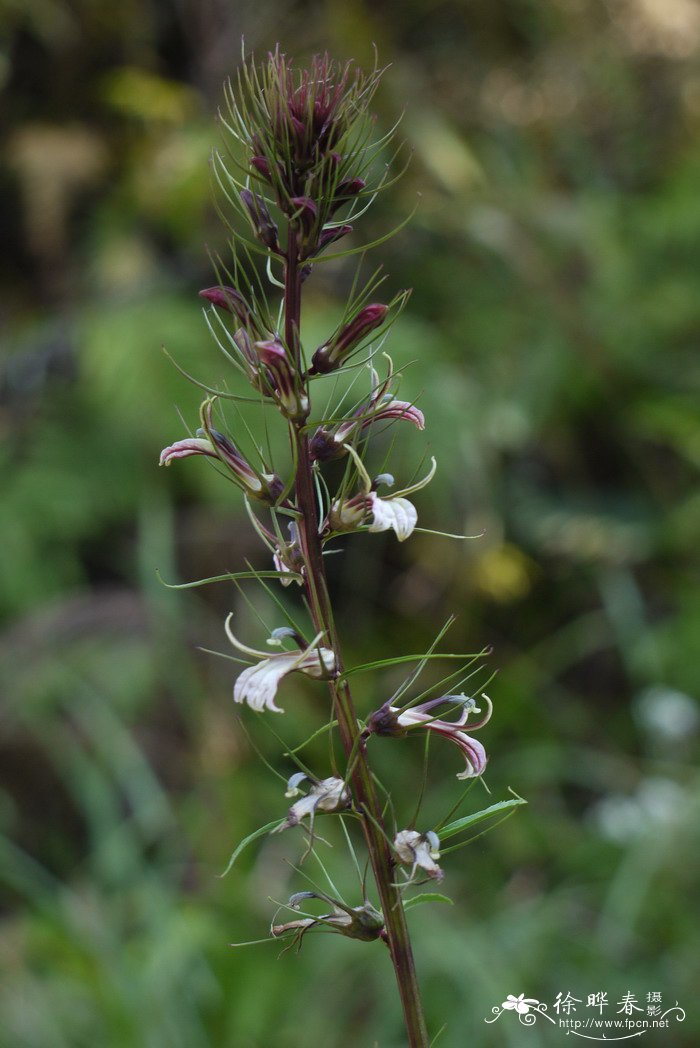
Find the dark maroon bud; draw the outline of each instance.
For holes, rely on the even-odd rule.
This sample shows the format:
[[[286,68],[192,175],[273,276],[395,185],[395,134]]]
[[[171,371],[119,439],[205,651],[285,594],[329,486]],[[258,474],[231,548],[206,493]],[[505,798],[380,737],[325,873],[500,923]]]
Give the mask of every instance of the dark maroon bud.
[[[352,225],[346,224],[345,225],[328,228],[321,231],[314,254],[318,253],[326,247],[336,242],[354,230]]]
[[[314,200],[308,197],[300,196],[302,197],[292,197],[289,202],[296,217],[295,221],[299,222],[305,235],[309,234],[313,228],[317,219],[318,213],[318,207]]]
[[[247,326],[251,324],[252,318],[250,310],[242,295],[234,288],[222,285],[201,290],[199,296],[210,302],[214,306],[236,315],[241,323]]]
[[[266,181],[271,182],[271,170],[267,159],[263,156],[258,156],[251,157],[250,164]]]
[[[298,420],[306,418],[309,412],[309,401],[304,388],[298,380],[298,374],[290,361],[285,348],[278,338],[254,343],[260,361],[268,369],[274,380],[274,394],[284,415],[288,418]]]
[[[327,373],[335,370],[340,367],[347,356],[368,334],[382,324],[388,311],[388,306],[381,304],[370,304],[362,309],[350,322],[346,324],[334,338],[317,349],[312,359],[311,373]]]
[[[360,178],[355,178],[339,184],[336,190],[335,196],[345,198],[355,196],[366,186],[366,182]]]
[[[249,215],[255,234],[264,246],[275,252],[279,251],[279,246],[277,238],[278,229],[269,212],[263,198],[247,189],[240,191],[241,199]]]
[[[342,181],[336,188],[333,201],[329,213],[331,215],[365,188],[366,184],[364,180],[360,178]]]

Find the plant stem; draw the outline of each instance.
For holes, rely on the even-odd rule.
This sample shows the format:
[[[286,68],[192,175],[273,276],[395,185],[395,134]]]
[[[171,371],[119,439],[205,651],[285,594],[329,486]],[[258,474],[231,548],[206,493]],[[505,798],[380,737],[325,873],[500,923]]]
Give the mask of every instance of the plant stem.
[[[393,886],[395,862],[383,828],[382,810],[358,724],[350,688],[346,680],[331,679],[329,685],[342,744],[347,758],[356,753],[350,780],[356,808],[368,814],[361,820],[384,918],[386,938],[395,972],[405,1020],[409,1048],[428,1048],[429,1043],[408,929],[400,892]],[[324,631],[323,645],[332,649],[335,655],[337,676],[343,673],[342,655],[327,584],[321,544],[317,506],[307,435],[302,423],[290,426],[296,454],[296,505],[302,516],[298,523],[301,546],[306,568],[306,595],[316,631]],[[299,338],[301,307],[301,283],[297,243],[294,231],[290,230],[285,271],[285,337],[300,370],[302,365]]]

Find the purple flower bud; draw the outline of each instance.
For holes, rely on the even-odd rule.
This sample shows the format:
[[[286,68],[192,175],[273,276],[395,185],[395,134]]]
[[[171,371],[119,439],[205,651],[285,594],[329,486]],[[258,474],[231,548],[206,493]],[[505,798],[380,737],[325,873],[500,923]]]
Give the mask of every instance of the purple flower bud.
[[[261,363],[267,367],[273,380],[274,394],[285,417],[298,421],[307,417],[309,409],[309,401],[296,369],[291,363],[284,345],[277,339],[255,343],[255,349]]]
[[[206,300],[216,307],[224,310],[235,315],[246,331],[250,332],[253,337],[262,337],[262,331],[251,310],[244,298],[236,289],[223,285],[204,289],[199,292],[199,296]]]
[[[326,247],[336,242],[353,231],[352,225],[346,224],[345,225],[332,227],[322,230],[318,238],[317,247],[312,254],[317,254]]]
[[[249,215],[253,229],[257,238],[270,250],[278,252],[279,246],[277,237],[278,229],[271,216],[262,196],[247,189],[240,191],[240,197]]]
[[[289,202],[293,212],[296,216],[295,221],[299,223],[305,236],[308,236],[312,231],[316,223],[318,215],[318,207],[315,201],[308,197],[304,196],[291,197]]]
[[[250,160],[250,164],[267,182],[271,182],[271,171],[268,160],[263,156],[258,155],[252,157]]]
[[[346,198],[356,196],[366,186],[366,182],[361,178],[355,178],[341,182],[338,186],[334,195],[338,198]]]
[[[388,311],[388,306],[381,304],[370,304],[362,309],[349,323],[344,326],[336,336],[316,350],[312,359],[311,373],[327,373],[335,370],[342,365],[345,359],[370,332],[374,330],[382,324]]]

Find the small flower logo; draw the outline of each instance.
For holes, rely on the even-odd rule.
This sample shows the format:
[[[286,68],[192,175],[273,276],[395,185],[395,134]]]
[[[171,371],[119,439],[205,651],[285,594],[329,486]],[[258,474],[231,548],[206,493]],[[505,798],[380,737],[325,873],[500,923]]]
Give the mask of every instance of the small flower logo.
[[[526,998],[524,994],[521,994],[516,997],[509,994],[501,1006],[505,1010],[513,1010],[520,1014],[527,1014],[530,1010],[531,1006],[535,1006],[540,1003],[535,999]]]

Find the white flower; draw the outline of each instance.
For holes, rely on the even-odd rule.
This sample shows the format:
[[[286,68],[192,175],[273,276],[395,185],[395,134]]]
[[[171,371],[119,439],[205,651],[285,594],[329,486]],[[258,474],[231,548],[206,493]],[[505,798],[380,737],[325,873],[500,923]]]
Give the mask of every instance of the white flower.
[[[275,712],[284,712],[274,701],[280,681],[291,672],[300,671],[313,678],[326,678],[335,671],[335,657],[332,650],[317,646],[322,634],[318,634],[306,648],[270,655],[242,644],[233,634],[230,627],[232,615],[228,615],[225,626],[228,638],[237,649],[260,660],[242,672],[234,684],[234,700],[238,703],[245,703],[258,712],[268,709]],[[279,644],[279,637],[293,632],[286,629],[274,631],[270,643]]]
[[[333,812],[347,808],[350,803],[350,793],[343,779],[336,777],[330,777],[320,781],[312,780],[312,786],[307,795],[303,796],[290,807],[286,822],[279,827],[277,832],[298,825],[303,818],[308,815],[312,827],[316,811]],[[300,782],[308,778],[304,773],[295,773],[288,782],[287,797],[293,797],[301,793],[298,787]]]
[[[439,881],[445,876],[436,861],[440,857],[439,846],[439,837],[432,831],[422,834],[414,830],[403,830],[396,834],[394,841],[394,848],[401,862],[412,867],[409,879],[413,878],[417,867],[424,869],[429,877]]]
[[[392,486],[395,480],[391,474],[385,473],[371,480],[360,457],[350,444],[343,445],[354,459],[363,485],[362,492],[346,502],[344,506],[353,507],[357,504],[359,517],[355,526],[361,523],[367,511],[372,515],[368,530],[375,533],[393,529],[399,541],[404,541],[409,538],[416,526],[418,517],[415,507],[405,496],[423,488],[432,480],[437,468],[436,460],[432,458],[430,471],[422,480],[385,498],[380,498],[375,490],[380,483]],[[336,504],[334,508],[337,516],[342,507]]]

